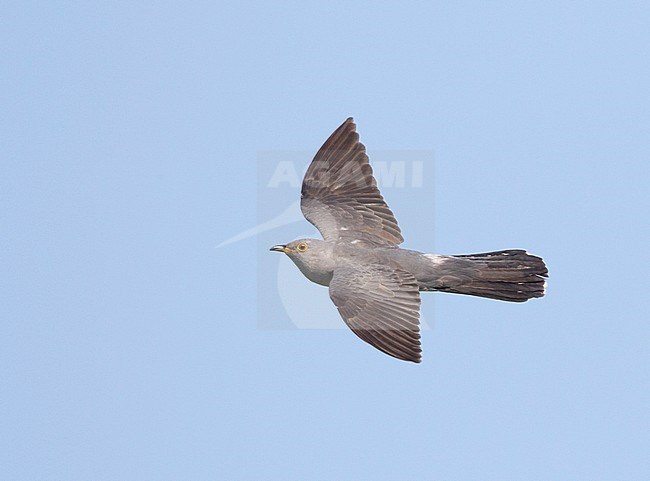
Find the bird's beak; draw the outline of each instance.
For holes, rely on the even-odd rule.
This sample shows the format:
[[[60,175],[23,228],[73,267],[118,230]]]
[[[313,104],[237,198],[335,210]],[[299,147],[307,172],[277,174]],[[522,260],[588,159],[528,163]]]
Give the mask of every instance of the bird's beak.
[[[288,249],[286,245],[276,245],[272,247],[271,246],[270,251],[280,252],[284,252],[284,253],[288,252]]]

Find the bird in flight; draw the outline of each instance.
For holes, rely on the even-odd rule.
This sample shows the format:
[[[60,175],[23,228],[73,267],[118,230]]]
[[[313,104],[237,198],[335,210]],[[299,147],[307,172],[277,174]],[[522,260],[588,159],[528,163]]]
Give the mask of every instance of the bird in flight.
[[[522,302],[544,296],[548,272],[543,259],[518,249],[466,255],[449,255],[429,254],[400,248],[403,238],[396,219],[379,191],[364,146],[360,141],[353,118],[348,118],[327,140],[316,154],[304,177],[301,195],[301,209],[305,218],[319,230],[324,239],[299,239],[284,245],[275,245],[269,250],[285,253],[310,281],[328,287],[330,297],[345,322],[358,337],[383,352],[396,358],[417,363],[422,360],[419,323],[420,291],[436,291],[470,295],[514,302]]]

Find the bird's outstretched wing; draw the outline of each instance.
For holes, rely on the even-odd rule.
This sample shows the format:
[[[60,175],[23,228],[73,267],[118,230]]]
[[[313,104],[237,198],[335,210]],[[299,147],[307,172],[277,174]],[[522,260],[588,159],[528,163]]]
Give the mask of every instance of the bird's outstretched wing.
[[[388,266],[372,264],[370,265],[354,265],[335,269],[329,288],[330,296],[344,320],[357,336],[383,352],[399,359],[420,363],[421,355],[419,321],[420,296],[416,279],[408,272]]]
[[[301,208],[306,219],[318,228],[325,240],[359,240],[374,245],[397,245],[404,241],[396,219],[380,193],[365,151],[365,147],[360,141],[353,118],[348,118],[327,140],[316,154],[305,175],[302,187]]]

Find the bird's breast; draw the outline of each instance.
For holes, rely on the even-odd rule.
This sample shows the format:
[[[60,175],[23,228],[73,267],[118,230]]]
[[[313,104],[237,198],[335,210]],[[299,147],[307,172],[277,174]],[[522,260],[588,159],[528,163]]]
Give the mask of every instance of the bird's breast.
[[[329,270],[310,267],[303,264],[297,264],[301,272],[311,281],[317,284],[325,286],[329,286],[331,280],[333,275],[333,270]]]

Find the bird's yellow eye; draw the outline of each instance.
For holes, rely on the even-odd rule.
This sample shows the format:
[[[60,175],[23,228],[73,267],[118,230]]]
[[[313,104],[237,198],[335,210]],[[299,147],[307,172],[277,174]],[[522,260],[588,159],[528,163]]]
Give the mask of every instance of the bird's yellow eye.
[[[297,245],[297,250],[300,252],[304,252],[306,251],[308,247],[306,243],[301,243]]]

